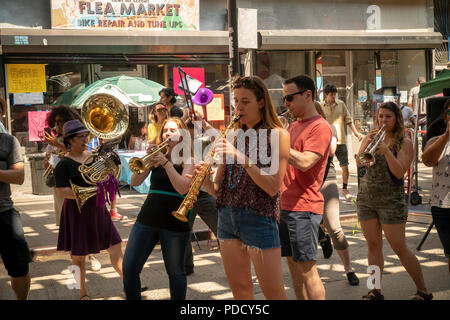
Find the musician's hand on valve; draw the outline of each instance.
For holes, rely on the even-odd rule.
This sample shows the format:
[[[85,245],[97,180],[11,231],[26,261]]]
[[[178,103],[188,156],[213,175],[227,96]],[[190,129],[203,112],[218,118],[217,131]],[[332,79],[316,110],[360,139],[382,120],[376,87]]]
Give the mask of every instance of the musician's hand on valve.
[[[154,144],[148,144],[148,146],[146,150],[147,155],[148,154],[151,153],[153,148],[158,145]]]
[[[244,155],[235,148],[227,139],[223,138],[219,140],[218,141],[215,147],[215,153],[219,155],[219,157],[223,157],[224,163],[226,163],[227,159],[233,160],[238,163],[244,163],[245,161],[245,155]]]
[[[164,164],[166,164],[168,160],[165,155],[160,152],[159,152],[150,158],[156,167],[160,166],[164,166]]]
[[[379,154],[386,155],[388,151],[389,153],[390,151],[388,147],[384,142],[385,141],[380,141],[380,142],[377,147],[376,149],[376,153]]]
[[[201,162],[194,165],[194,169],[193,174],[185,174],[186,177],[190,179],[191,179],[198,174],[200,170],[206,162],[200,161]],[[207,178],[213,174],[214,174],[214,170],[210,170],[207,175],[206,178]]]

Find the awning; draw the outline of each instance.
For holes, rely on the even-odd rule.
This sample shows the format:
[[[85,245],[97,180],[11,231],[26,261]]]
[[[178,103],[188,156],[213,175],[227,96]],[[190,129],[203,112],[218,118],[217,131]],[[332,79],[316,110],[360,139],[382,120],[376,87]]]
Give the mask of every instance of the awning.
[[[75,30],[41,29],[0,28],[0,53],[6,54],[13,53],[68,53],[99,54],[141,54],[150,53],[159,54],[168,53],[172,54],[189,53],[228,53],[228,31],[161,31],[121,30]]]
[[[362,49],[419,49],[436,48],[442,44],[442,35],[439,33],[422,29],[388,30],[369,30],[365,31],[353,30],[259,30],[260,37],[260,50],[319,50],[328,49],[333,50],[337,49],[341,50]]]

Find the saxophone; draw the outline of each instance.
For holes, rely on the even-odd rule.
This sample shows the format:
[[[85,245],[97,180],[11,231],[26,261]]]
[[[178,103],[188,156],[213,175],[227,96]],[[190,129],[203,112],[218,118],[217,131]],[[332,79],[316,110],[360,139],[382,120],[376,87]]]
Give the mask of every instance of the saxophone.
[[[194,204],[197,200],[200,188],[202,186],[203,182],[210,171],[213,162],[214,156],[214,146],[213,146],[208,156],[205,160],[205,162],[200,169],[194,176],[191,183],[190,188],[183,201],[177,211],[172,212],[172,215],[178,219],[184,222],[188,221],[187,217],[189,210],[193,208]],[[237,116],[233,118],[233,119],[227,127],[225,131],[222,135],[222,137],[226,137],[226,132],[239,120],[241,116]]]

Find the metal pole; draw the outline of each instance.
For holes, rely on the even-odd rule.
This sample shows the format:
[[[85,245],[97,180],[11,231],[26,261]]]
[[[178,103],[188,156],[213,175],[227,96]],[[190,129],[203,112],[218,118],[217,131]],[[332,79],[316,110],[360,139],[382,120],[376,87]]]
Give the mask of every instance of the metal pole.
[[[228,23],[229,37],[229,57],[230,61],[229,66],[229,110],[230,120],[231,122],[233,111],[232,105],[233,103],[233,94],[231,89],[232,79],[235,75],[240,75],[239,53],[238,46],[237,13],[237,9],[236,0],[227,0]]]

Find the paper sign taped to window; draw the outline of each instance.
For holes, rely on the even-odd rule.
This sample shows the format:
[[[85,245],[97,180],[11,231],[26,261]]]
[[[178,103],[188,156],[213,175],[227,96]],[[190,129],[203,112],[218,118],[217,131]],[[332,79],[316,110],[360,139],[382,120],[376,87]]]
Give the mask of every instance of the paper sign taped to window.
[[[28,114],[28,125],[29,141],[42,141],[46,140],[42,138],[46,135],[45,134],[44,131],[46,127],[48,127],[46,123],[46,118],[49,111],[29,111]]]
[[[206,121],[224,121],[225,117],[224,104],[224,95],[222,94],[214,94],[214,98],[213,99],[206,107],[206,115],[204,115],[202,106],[194,105],[194,110],[199,112],[201,115],[206,117]]]
[[[10,93],[46,92],[46,85],[45,64],[7,64],[8,84],[8,89]]]

